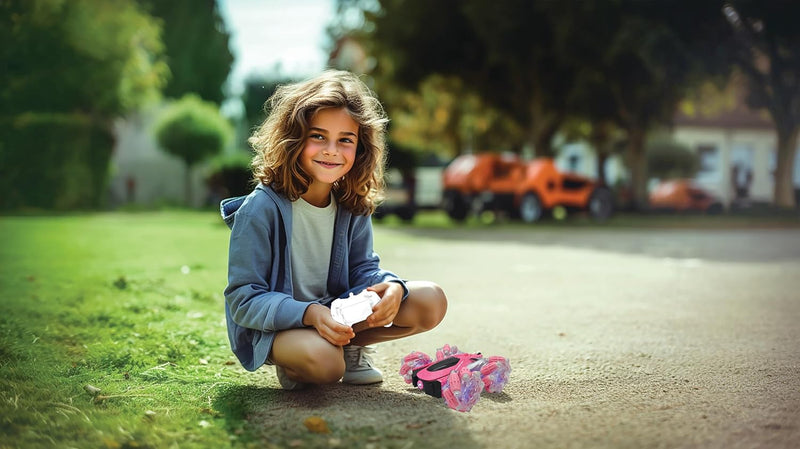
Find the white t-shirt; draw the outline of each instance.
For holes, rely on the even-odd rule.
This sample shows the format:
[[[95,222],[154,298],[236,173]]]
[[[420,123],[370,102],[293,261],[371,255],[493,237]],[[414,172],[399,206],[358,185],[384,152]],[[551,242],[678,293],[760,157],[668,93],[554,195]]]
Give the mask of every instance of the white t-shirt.
[[[301,198],[292,202],[291,261],[293,292],[294,298],[301,301],[310,301],[328,298],[327,283],[331,254],[337,205],[332,195],[330,204],[323,208],[315,207]]]

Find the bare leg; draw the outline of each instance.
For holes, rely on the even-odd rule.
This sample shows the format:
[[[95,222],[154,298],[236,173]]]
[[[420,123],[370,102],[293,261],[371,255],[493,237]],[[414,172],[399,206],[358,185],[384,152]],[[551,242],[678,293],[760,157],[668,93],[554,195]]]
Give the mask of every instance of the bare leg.
[[[282,331],[277,333],[271,352],[271,359],[273,363],[284,368],[288,377],[295,381],[305,383],[324,384],[337,382],[343,375],[345,368],[342,347],[333,345],[319,335],[316,330],[307,328],[299,328]]]
[[[359,323],[354,326],[355,336],[351,341],[352,345],[363,346],[397,339],[417,334],[432,329],[441,322],[445,315],[447,308],[447,300],[445,294],[437,284],[423,281],[408,281],[407,285],[409,292],[408,297],[403,301],[391,327],[366,328],[365,323]]]

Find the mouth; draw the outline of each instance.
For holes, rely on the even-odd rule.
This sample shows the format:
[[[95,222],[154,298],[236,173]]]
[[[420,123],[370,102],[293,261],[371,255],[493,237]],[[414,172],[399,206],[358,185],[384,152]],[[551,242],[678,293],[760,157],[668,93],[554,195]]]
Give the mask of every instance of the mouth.
[[[336,168],[343,165],[343,164],[331,162],[323,161],[313,161],[317,164],[325,168],[331,169]]]

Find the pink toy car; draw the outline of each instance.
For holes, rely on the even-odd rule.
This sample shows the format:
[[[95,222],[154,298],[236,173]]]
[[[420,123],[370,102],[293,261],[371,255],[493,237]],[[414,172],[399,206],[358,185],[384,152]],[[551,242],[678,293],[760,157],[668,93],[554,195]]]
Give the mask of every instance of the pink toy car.
[[[462,412],[469,411],[480,397],[481,392],[485,390],[491,393],[500,392],[508,381],[511,368],[507,359],[499,356],[485,358],[479,353],[461,353],[456,346],[445,345],[437,350],[435,361],[422,352],[415,351],[403,358],[400,373],[406,382],[415,386],[429,395],[443,398],[449,407]]]

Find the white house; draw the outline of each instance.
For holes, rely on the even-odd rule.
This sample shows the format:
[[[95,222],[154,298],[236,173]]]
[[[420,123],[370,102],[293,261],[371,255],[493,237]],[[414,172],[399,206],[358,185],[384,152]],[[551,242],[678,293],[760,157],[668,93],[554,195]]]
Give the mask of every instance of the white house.
[[[773,123],[765,113],[759,113],[740,106],[734,109],[711,116],[678,114],[675,119],[674,136],[675,140],[686,145],[699,155],[701,167],[694,180],[700,185],[719,196],[727,206],[735,202],[756,202],[771,203],[774,195],[774,175],[777,150],[777,136]],[[800,186],[800,159],[796,155],[793,178],[796,187]]]
[[[116,143],[111,160],[111,176],[109,188],[109,202],[111,207],[117,207],[127,204],[134,204],[148,206],[161,205],[185,205],[185,166],[182,160],[165,152],[159,148],[152,130],[160,109],[156,107],[134,113],[123,119],[117,120],[114,127]],[[190,206],[197,207],[205,204],[208,193],[204,180],[206,175],[204,164],[197,164],[192,171],[192,195]]]
[[[697,114],[691,115],[682,112],[676,115],[671,133],[673,138],[697,153],[702,167],[693,180],[699,185],[718,196],[727,207],[734,203],[771,203],[773,199],[774,175],[776,160],[777,136],[772,120],[764,113],[752,111],[740,103],[737,107],[710,115]],[[596,156],[587,144],[565,144],[555,160],[560,169],[596,176]],[[627,177],[626,170],[620,158],[615,156],[608,159],[606,163],[607,181],[612,185],[618,180]],[[794,167],[794,182],[796,188],[800,188],[800,156],[796,155]],[[800,153],[800,145],[796,151]]]

